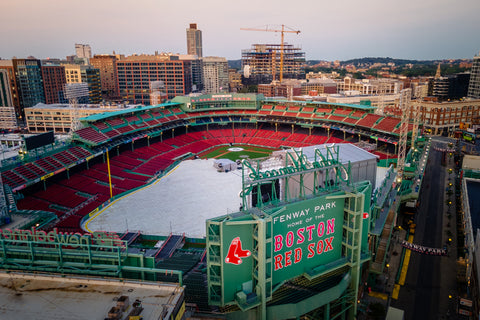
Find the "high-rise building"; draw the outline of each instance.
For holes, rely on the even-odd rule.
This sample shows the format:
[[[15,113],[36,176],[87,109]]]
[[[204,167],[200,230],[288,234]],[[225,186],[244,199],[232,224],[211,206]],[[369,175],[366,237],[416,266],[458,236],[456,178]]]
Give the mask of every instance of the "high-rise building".
[[[251,49],[246,50],[242,50],[242,69],[244,72],[244,84],[254,84],[269,83],[273,80],[279,80],[280,76],[281,58],[282,49],[281,44],[254,44]],[[296,48],[292,45],[288,44],[284,44],[283,49],[283,79],[305,79],[305,54],[300,48]]]
[[[241,74],[235,69],[230,69],[228,70],[229,78],[229,91],[232,92],[238,92],[242,87]]]
[[[447,77],[435,77],[432,81],[432,96],[437,97],[440,101],[447,100],[452,100],[466,97],[468,93],[470,74],[468,73],[458,73],[458,74],[446,76]]]
[[[0,129],[14,129],[17,125],[14,106],[13,107],[13,102],[10,87],[10,81],[8,75],[8,71],[5,69],[0,69]]]
[[[190,61],[192,78],[192,92],[200,92],[202,91],[204,86],[203,83],[203,63],[201,59],[197,55],[193,55],[189,54],[187,55],[178,55],[178,60],[183,60]]]
[[[92,56],[91,49],[90,45],[86,44],[75,44],[76,56],[79,58],[85,58],[90,59]]]
[[[469,85],[468,92],[468,96],[469,98],[480,99],[480,51],[479,54],[475,56],[473,60],[473,64],[470,75]]]
[[[10,83],[7,70],[3,69],[0,69],[0,107],[2,107],[13,106],[13,102],[10,87]]]
[[[199,58],[203,56],[202,49],[202,31],[197,29],[197,24],[195,23],[191,23],[189,28],[186,29],[187,41],[187,53],[193,55],[197,55]]]
[[[66,83],[80,83],[82,82],[81,73],[81,65],[75,64],[65,64],[64,67],[65,69]]]
[[[93,104],[98,104],[102,102],[101,85],[100,70],[91,66],[82,66],[81,71],[81,77],[82,83],[88,83],[88,90],[89,94],[88,99],[88,103]]]
[[[87,104],[88,103],[93,104],[100,103],[102,100],[101,89],[100,70],[89,65],[65,64],[64,67],[65,67],[66,83],[88,83],[89,97],[82,97],[78,99],[79,103]]]
[[[205,93],[214,94],[212,93],[228,92],[229,88],[228,62],[226,58],[220,57],[202,57],[203,75],[203,79],[204,89]]]
[[[150,101],[150,82],[155,81],[163,81],[165,85],[165,92],[169,99],[181,95],[185,95],[191,92],[192,84],[192,74],[191,61],[187,60],[179,60],[177,56],[165,54],[157,54],[153,55],[136,55],[130,56],[116,62],[117,68],[119,93],[123,99],[127,100],[131,103],[138,103],[148,105]]]
[[[41,64],[40,60],[34,59],[12,59],[13,66],[20,96],[20,114],[16,115],[24,119],[24,108],[33,106],[39,103],[45,103],[45,95],[42,76]]]
[[[118,89],[116,62],[118,59],[116,55],[96,55],[90,59],[90,64],[96,68],[99,69],[100,73],[101,86],[102,96],[106,99],[116,98],[119,96]]]
[[[301,83],[301,95],[310,95],[314,96],[320,94],[333,94],[337,93],[337,84],[334,80],[330,79],[315,79],[310,79],[306,81],[308,82]]]
[[[15,113],[17,118],[19,118],[21,114],[20,97],[14,70],[12,60],[0,60],[0,70],[6,70],[9,82],[13,105],[15,109]]]
[[[42,74],[45,96],[45,100],[47,104],[63,103],[66,102],[64,95],[64,86],[66,82],[65,70],[65,66],[55,65],[42,65]]]

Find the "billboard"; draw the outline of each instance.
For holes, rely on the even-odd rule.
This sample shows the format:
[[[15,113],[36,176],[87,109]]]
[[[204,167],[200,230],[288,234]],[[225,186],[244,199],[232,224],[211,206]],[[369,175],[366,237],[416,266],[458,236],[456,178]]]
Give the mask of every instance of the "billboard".
[[[342,237],[344,202],[344,198],[330,199],[326,196],[323,196],[285,206],[272,215],[273,235],[272,243],[273,255],[273,285],[300,275],[312,268],[329,263],[341,258],[342,248]]]
[[[24,137],[25,145],[26,150],[28,151],[41,147],[45,145],[52,144],[54,143],[54,134],[52,130],[48,132],[36,135],[29,137]]]

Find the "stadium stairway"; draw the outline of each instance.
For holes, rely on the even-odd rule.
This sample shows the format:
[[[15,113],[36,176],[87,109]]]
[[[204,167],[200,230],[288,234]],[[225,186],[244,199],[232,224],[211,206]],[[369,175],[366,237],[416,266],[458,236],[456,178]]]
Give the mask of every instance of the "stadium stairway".
[[[171,234],[167,239],[162,246],[160,250],[155,257],[155,261],[160,261],[171,257],[176,250],[180,248],[183,244],[185,239],[184,235],[173,235]]]

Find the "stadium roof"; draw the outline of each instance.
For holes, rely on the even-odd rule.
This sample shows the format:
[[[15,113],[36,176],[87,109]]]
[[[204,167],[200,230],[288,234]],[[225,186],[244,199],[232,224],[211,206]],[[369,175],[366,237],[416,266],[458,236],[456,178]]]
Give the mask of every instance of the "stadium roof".
[[[171,102],[168,102],[160,104],[153,106],[138,106],[134,108],[127,109],[116,111],[108,112],[97,114],[92,115],[79,119],[82,121],[90,122],[94,122],[100,120],[107,119],[113,117],[120,116],[125,114],[129,114],[133,112],[142,111],[142,112],[147,111],[153,109],[164,107],[179,106],[181,105],[181,103]]]
[[[339,161],[344,164],[349,162],[354,163],[362,161],[374,159],[376,160],[379,157],[353,144],[349,143],[337,143],[334,145],[339,146]],[[318,145],[305,147],[301,148],[304,155],[306,156],[308,160],[313,162],[315,158],[315,149],[318,149],[323,156],[327,157],[327,146],[330,146],[330,144],[324,144]]]

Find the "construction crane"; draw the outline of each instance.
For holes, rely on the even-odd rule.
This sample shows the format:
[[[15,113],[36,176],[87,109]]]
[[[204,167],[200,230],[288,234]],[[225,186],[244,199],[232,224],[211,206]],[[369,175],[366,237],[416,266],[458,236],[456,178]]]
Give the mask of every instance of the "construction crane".
[[[284,52],[284,33],[293,33],[298,34],[301,32],[298,30],[294,30],[282,24],[281,26],[281,30],[268,28],[268,25],[263,28],[240,28],[240,30],[250,31],[254,31],[275,32],[280,32],[281,34],[281,43],[280,62],[280,75],[279,79],[281,83],[283,79],[283,72]],[[289,29],[291,30],[285,30],[285,27]]]

